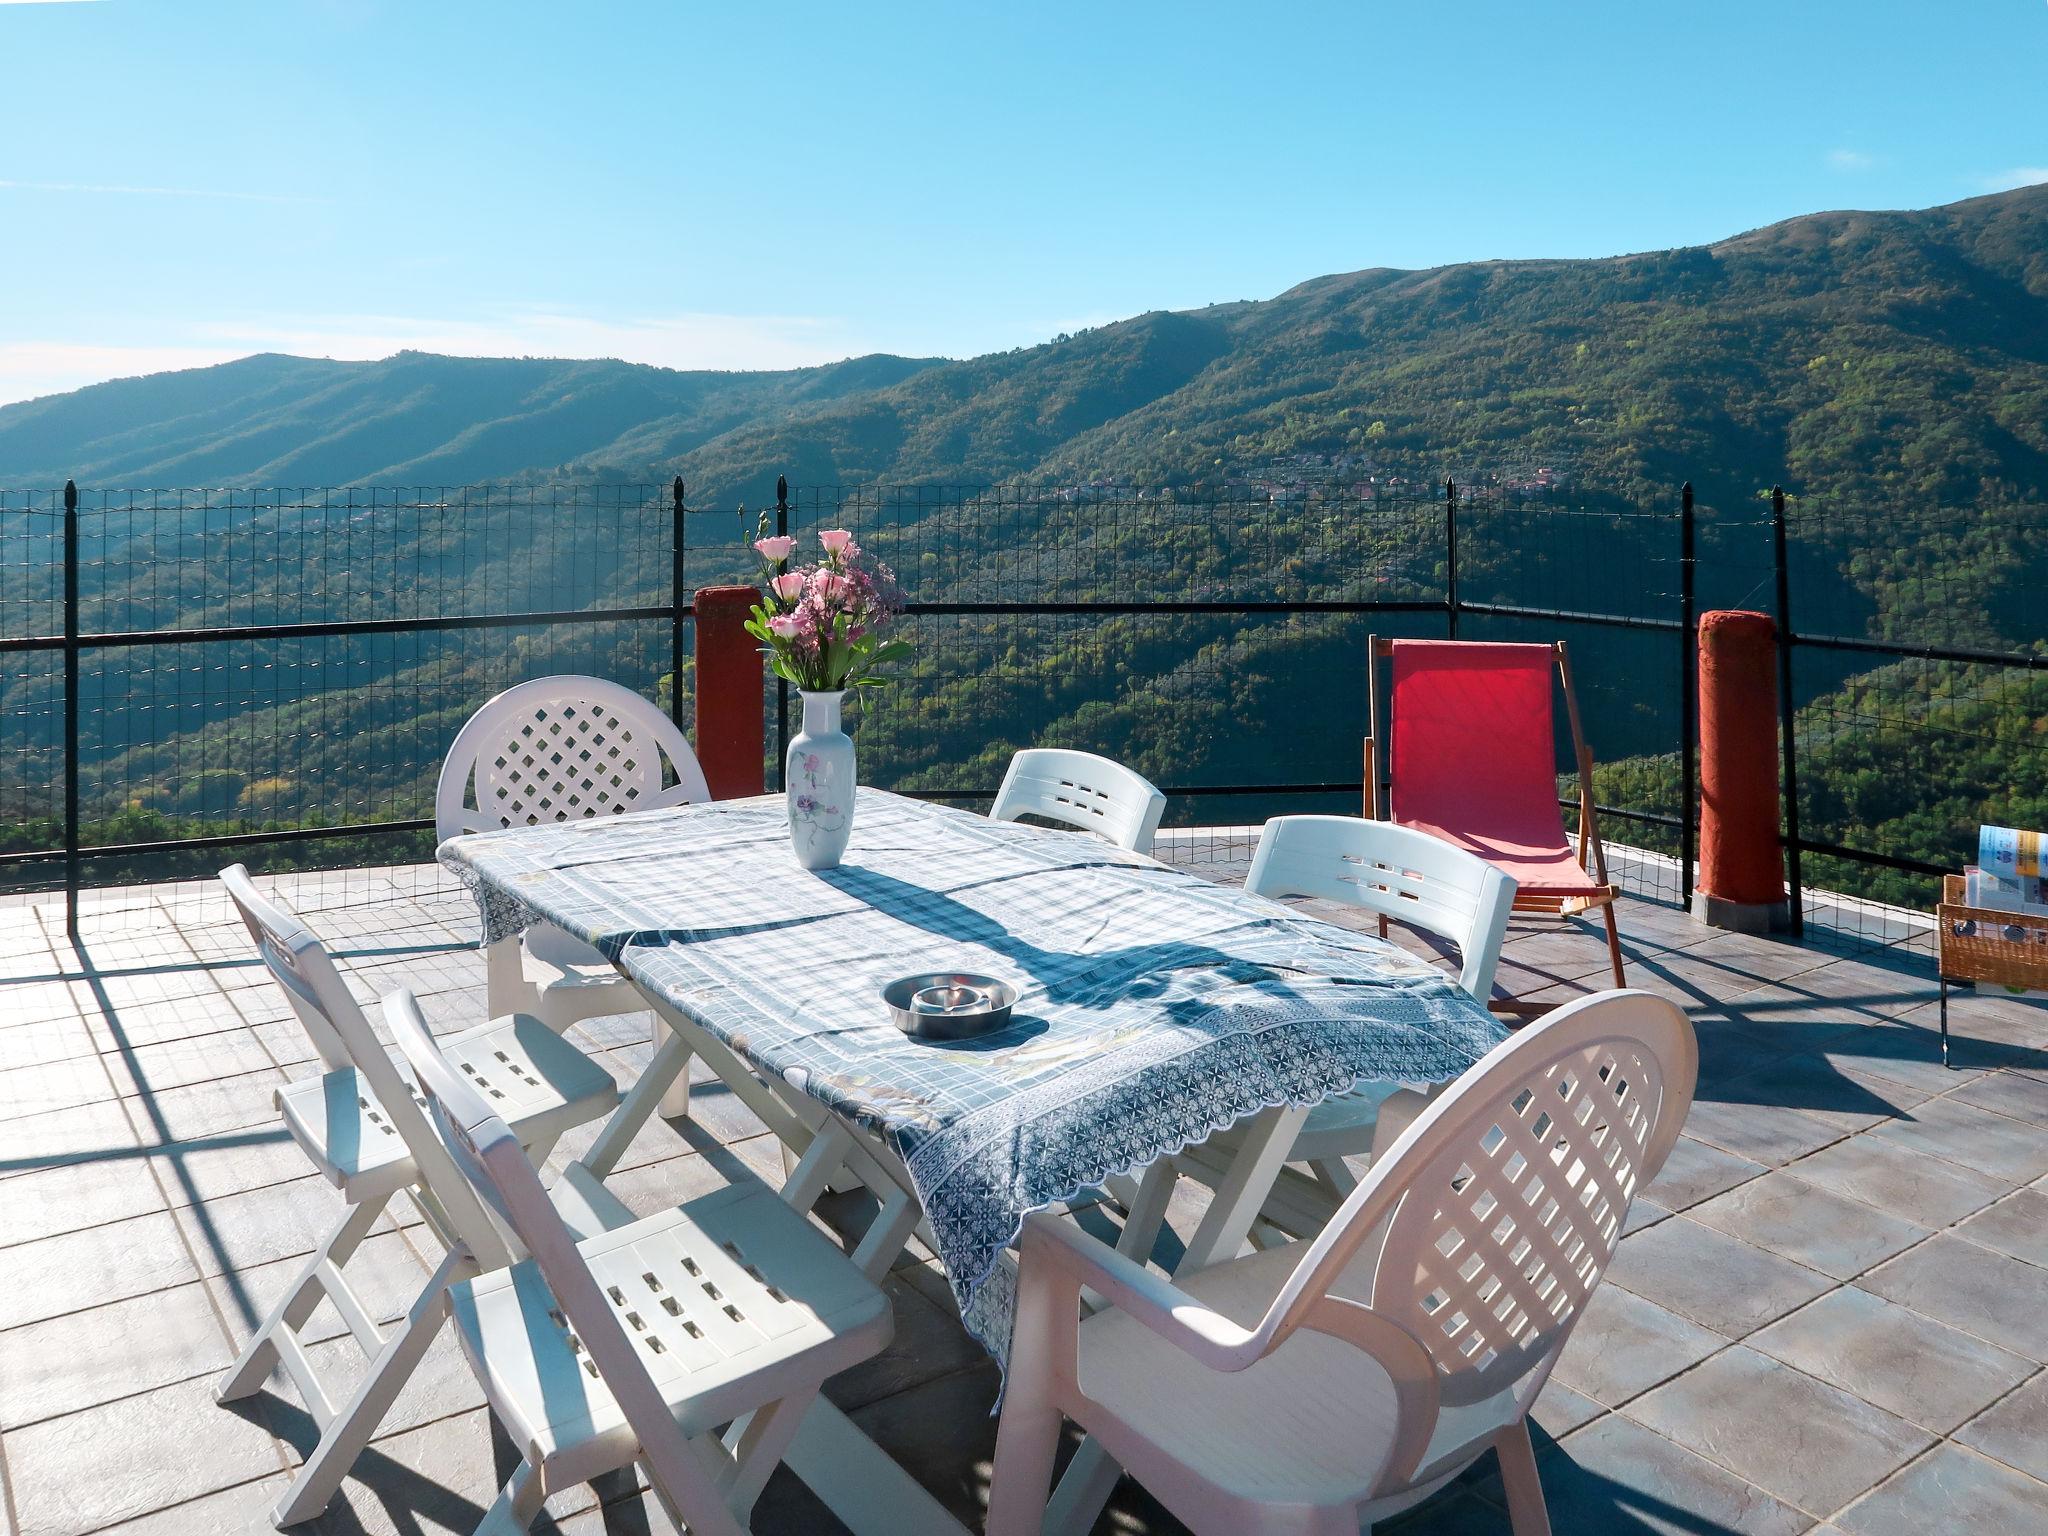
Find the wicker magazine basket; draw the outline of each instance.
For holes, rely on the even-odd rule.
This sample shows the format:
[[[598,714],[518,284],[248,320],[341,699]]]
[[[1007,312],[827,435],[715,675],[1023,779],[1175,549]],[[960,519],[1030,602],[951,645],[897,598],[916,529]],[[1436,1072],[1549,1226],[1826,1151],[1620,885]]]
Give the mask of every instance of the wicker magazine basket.
[[[1943,899],[1938,908],[1939,965],[1942,978],[1952,982],[1973,981],[2018,988],[2048,990],[2048,916],[1969,906],[1964,902],[1965,878],[1957,874],[1944,877]]]

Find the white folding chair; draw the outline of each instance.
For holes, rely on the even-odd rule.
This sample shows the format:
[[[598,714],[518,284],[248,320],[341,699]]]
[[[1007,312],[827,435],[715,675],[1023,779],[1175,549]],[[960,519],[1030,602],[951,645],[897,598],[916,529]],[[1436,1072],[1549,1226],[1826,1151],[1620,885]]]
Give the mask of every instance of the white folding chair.
[[[1096,833],[1117,847],[1149,855],[1166,803],[1164,795],[1146,779],[1119,763],[1093,754],[1063,749],[1039,748],[1019,751],[1013,757],[989,813],[992,820],[1013,822],[1028,814]]]
[[[1489,998],[1513,903],[1516,882],[1486,861],[1429,834],[1387,822],[1317,815],[1279,817],[1266,822],[1245,886],[1255,894],[1275,899],[1298,895],[1365,909],[1391,919],[1454,942],[1462,959],[1458,985],[1483,1004]],[[1316,1188],[1306,1188],[1298,1176],[1283,1176],[1268,1204],[1267,1220],[1296,1236],[1314,1236],[1357,1182],[1344,1159],[1369,1154],[1392,1140],[1425,1102],[1424,1093],[1389,1082],[1333,1097],[1311,1109],[1289,1152],[1289,1162],[1307,1165]],[[1179,1170],[1214,1188],[1226,1177],[1237,1138],[1226,1131],[1178,1161]]]
[[[1698,1056],[1690,1024],[1674,1006],[1645,992],[1606,992],[1558,1010],[1497,1047],[1406,1128],[1318,1238],[1214,1265],[1176,1285],[1048,1215],[1029,1217],[1022,1236],[1018,1307],[992,1483],[988,1536],[1087,1529],[1122,1464],[1177,1517],[1199,1533],[1358,1533],[1431,1495],[1491,1447],[1498,1455],[1515,1536],[1546,1536],[1550,1528],[1525,1417],[1619,1243],[1631,1201],[1664,1162],[1691,1102]],[[1090,1435],[1048,1509],[1047,1492],[1064,1415]],[[1083,1319],[1083,1286],[1112,1304]]]
[[[242,865],[220,874],[269,972],[280,985],[321,1061],[322,1073],[281,1087],[274,1097],[289,1132],[346,1203],[345,1210],[243,1349],[215,1393],[221,1403],[251,1395],[278,1365],[293,1379],[320,1437],[275,1510],[280,1528],[311,1518],[325,1507],[428,1348],[444,1314],[442,1294],[453,1279],[475,1268],[468,1245],[490,1229],[481,1209],[425,1118],[416,1089],[380,1044],[319,939],[289,909],[257,892]],[[520,1143],[541,1161],[563,1132],[608,1114],[620,1097],[613,1077],[574,1046],[528,1016],[493,1021],[450,1037],[443,1045],[472,1083],[506,1115]],[[405,1191],[449,1253],[403,1319],[385,1332],[341,1272],[393,1197]],[[299,1334],[324,1295],[372,1362],[346,1403],[338,1408],[316,1374]]]
[[[440,842],[465,833],[570,821],[710,800],[708,787],[690,745],[673,722],[644,697],[612,681],[564,674],[521,683],[487,701],[457,733],[441,769],[436,789],[436,836]],[[596,949],[553,924],[537,923],[519,939],[500,940],[487,953],[487,1003],[491,1014],[528,1013],[558,1032],[581,1019],[646,1011],[646,1001]],[[687,1113],[688,1072],[663,1099],[664,1114]],[[653,1033],[657,1047],[667,1034],[657,1019]]]
[[[501,1422],[526,1455],[477,1530],[501,1533],[523,1531],[553,1492],[641,1462],[676,1521],[696,1533],[737,1533],[825,1379],[885,1349],[894,1328],[888,1301],[874,1282],[778,1194],[754,1179],[579,1242],[557,1213],[507,1123],[428,1033],[410,994],[400,991],[386,1001],[387,1020],[429,1100],[440,1135],[473,1189],[496,1216],[499,1240],[483,1258],[492,1271],[451,1287],[447,1300],[465,1352]]]

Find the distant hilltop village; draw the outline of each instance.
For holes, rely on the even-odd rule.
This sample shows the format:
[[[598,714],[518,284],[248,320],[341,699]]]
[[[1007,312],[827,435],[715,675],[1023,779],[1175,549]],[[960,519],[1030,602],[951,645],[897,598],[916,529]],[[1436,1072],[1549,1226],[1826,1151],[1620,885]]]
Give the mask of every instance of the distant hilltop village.
[[[1311,502],[1337,498],[1368,501],[1381,499],[1408,500],[1437,491],[1443,477],[1407,466],[1393,467],[1366,453],[1323,454],[1303,452],[1233,468],[1202,488],[1230,499],[1285,503],[1294,501]],[[1452,476],[1461,484],[1482,485],[1494,491],[1530,497],[1547,496],[1568,489],[1573,481],[1569,466],[1561,461]],[[1053,487],[1052,495],[1064,501],[1087,501],[1132,496],[1133,489],[1119,480],[1098,479]],[[1137,499],[1173,493],[1136,489]]]

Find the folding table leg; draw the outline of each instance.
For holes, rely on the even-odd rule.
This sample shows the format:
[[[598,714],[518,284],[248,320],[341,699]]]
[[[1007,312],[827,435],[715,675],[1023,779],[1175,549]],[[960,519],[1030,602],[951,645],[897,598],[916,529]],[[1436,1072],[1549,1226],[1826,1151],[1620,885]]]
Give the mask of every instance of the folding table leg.
[[[386,1205],[385,1199],[354,1204],[314,1251],[275,1307],[246,1345],[216,1390],[216,1402],[226,1403],[248,1396],[263,1385],[278,1360],[277,1336],[282,1332],[294,1334],[306,1323],[325,1292],[325,1274],[344,1265],[366,1237]]]
[[[659,1105],[660,1115],[671,1119],[687,1117],[690,1106],[691,1083],[688,1069],[689,1053],[684,1047],[682,1065],[672,1084],[662,1095]],[[673,1028],[657,1012],[653,1016],[652,1046],[659,1052],[673,1036]]]
[[[445,1293],[452,1284],[477,1272],[477,1265],[464,1247],[449,1252],[376,1356],[347,1405],[322,1430],[319,1442],[297,1473],[275,1511],[274,1522],[280,1529],[312,1518],[323,1511],[421,1361],[446,1316]]]

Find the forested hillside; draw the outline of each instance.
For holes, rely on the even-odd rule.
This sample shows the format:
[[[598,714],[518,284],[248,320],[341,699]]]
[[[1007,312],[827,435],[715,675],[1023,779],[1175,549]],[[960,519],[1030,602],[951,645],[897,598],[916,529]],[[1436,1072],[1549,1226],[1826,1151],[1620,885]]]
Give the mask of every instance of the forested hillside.
[[[1437,599],[1447,580],[1438,477],[1490,484],[1504,516],[1467,524],[1459,565],[1465,600],[1669,618],[1679,575],[1670,515],[1680,479],[1700,487],[1703,601],[1770,604],[1764,486],[1791,491],[1796,607],[1805,633],[2043,653],[2048,561],[2048,187],[1925,211],[1813,215],[1697,249],[1588,261],[1500,262],[1317,278],[1268,301],[1143,316],[1028,349],[953,363],[878,357],[777,374],[685,374],[619,363],[400,356],[370,365],[272,357],[106,385],[0,410],[0,487],[516,482],[557,489],[465,497],[142,500],[96,520],[82,578],[85,629],[663,603],[669,578],[667,501],[628,486],[683,475],[699,510],[767,502],[777,475],[819,491],[797,513],[862,527],[920,602]],[[590,670],[660,695],[670,688],[665,623],[245,642],[94,653],[83,687],[83,796],[93,842],[420,816],[445,737],[489,691],[536,671]],[[932,790],[988,785],[1013,747],[1046,739],[1116,753],[1162,783],[1342,782],[1356,773],[1363,633],[1424,632],[1440,617],[1078,614],[920,617],[910,680],[860,722],[863,761],[878,782]],[[1809,835],[1911,857],[1959,862],[1977,818],[2048,822],[2039,680],[2009,669],[1803,650],[1795,676]],[[1573,630],[1607,800],[1667,816],[1677,809],[1676,648],[1641,631]],[[61,767],[54,658],[26,652],[0,689],[10,773],[0,787],[12,847],[50,845]],[[742,520],[707,510],[691,520],[690,584],[744,572]],[[27,593],[55,543],[9,523],[0,562]],[[1897,899],[1919,899],[1912,877],[1829,870],[1828,878]],[[995,485],[989,496],[886,496],[877,484]],[[1283,807],[1224,798],[1201,814],[1254,817]],[[48,630],[10,603],[0,590],[0,623]]]

